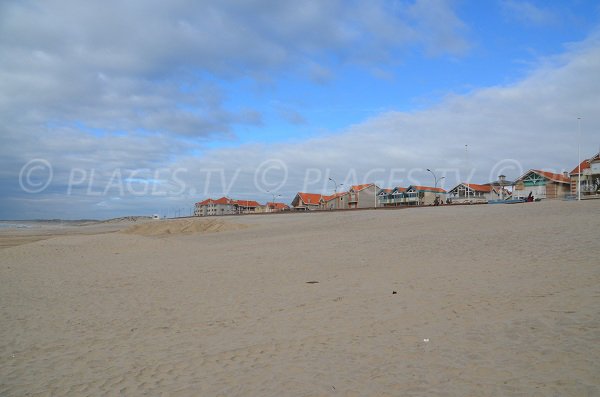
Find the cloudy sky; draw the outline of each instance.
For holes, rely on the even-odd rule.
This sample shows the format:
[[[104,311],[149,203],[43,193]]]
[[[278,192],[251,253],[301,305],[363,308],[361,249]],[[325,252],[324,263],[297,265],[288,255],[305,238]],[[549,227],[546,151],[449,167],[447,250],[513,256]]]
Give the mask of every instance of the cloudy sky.
[[[342,185],[374,181],[384,188],[415,183],[433,185],[432,168],[446,189],[461,181],[484,183],[503,173],[513,180],[530,167],[558,172],[576,167],[579,143],[582,159],[600,151],[600,5],[595,1],[440,0],[354,1],[329,0],[301,1],[151,1],[4,0],[0,6],[0,219],[67,218],[105,218],[134,214],[185,215],[201,198],[227,196],[244,199],[291,201],[296,191],[333,192],[332,178]]]

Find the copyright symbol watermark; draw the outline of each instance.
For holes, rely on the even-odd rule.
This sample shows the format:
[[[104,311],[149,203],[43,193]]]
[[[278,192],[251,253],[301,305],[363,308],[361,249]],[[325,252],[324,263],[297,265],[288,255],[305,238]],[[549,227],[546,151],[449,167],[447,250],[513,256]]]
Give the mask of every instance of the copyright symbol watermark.
[[[492,168],[489,175],[489,180],[492,181],[497,179],[499,175],[505,175],[507,174],[521,176],[523,173],[523,168],[521,164],[518,160],[512,159],[503,159],[495,164]]]
[[[284,186],[288,178],[288,169],[285,163],[279,159],[269,159],[262,162],[257,168],[254,174],[254,184],[256,189],[264,193],[277,191]]]
[[[32,159],[25,164],[21,169],[19,175],[19,183],[22,190],[28,193],[40,193],[48,187],[53,178],[53,170],[51,165],[46,159]]]

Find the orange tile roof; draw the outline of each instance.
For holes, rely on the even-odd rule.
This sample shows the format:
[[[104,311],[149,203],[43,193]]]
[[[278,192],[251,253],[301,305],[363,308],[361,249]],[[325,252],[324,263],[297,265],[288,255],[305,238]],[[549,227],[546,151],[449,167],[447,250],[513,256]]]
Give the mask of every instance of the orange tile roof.
[[[213,200],[213,203],[216,204],[224,204],[222,205],[232,204],[232,200],[226,197],[222,197],[216,200]]]
[[[556,182],[563,183],[570,183],[570,178],[565,176],[562,174],[558,174],[546,171],[544,171],[532,169],[531,171],[532,171],[546,178]]]
[[[300,192],[297,194],[301,197],[300,198],[304,204],[315,204],[313,205],[319,204],[320,200],[322,196],[321,194],[309,193]]]
[[[241,206],[248,207],[259,207],[260,205],[257,201],[251,200],[233,200],[233,203]]]
[[[226,197],[222,197],[218,199],[213,199],[209,198],[197,203],[196,202],[196,206],[202,206],[211,204],[230,205],[237,205],[247,207],[257,207],[261,205],[253,200],[236,200],[230,199]]]
[[[266,204],[269,208],[274,209],[284,210],[289,208],[289,206],[283,203],[277,202],[267,202],[267,204]]]
[[[470,188],[475,191],[483,192],[487,192],[488,193],[492,191],[492,186],[488,185],[484,185],[469,183],[461,183],[464,185]]]
[[[232,204],[232,200],[226,197],[222,197],[216,200],[209,198],[195,204],[198,206],[201,206],[211,204],[222,204],[224,205],[228,204]]]
[[[374,185],[373,183],[367,183],[369,184],[365,184],[355,185],[351,186],[351,189],[356,192],[363,190]]]
[[[389,194],[395,191],[394,190],[401,193],[406,191],[407,189],[408,188],[397,186],[399,187],[392,188],[388,188],[380,189],[384,192],[388,194]]]
[[[579,166],[582,172],[584,170],[590,168],[590,163],[588,159],[587,159],[585,160],[584,160],[570,172],[570,175],[578,175],[579,171]]]
[[[416,190],[420,190],[431,191],[441,193],[446,193],[445,189],[440,188],[424,186],[412,185],[409,188],[411,187]]]
[[[339,192],[337,193],[332,195],[322,196],[323,200],[325,201],[329,201],[336,198],[343,196],[348,194],[348,192]]]
[[[583,160],[580,164],[581,168],[582,171],[591,167],[591,162],[595,162],[599,160],[600,160],[600,152],[588,159]],[[576,166],[570,173],[570,175],[578,175],[579,166]]]

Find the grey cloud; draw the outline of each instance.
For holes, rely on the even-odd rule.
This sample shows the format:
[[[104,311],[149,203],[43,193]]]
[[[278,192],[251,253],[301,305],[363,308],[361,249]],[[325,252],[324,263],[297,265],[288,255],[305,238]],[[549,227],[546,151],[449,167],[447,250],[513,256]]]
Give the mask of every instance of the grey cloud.
[[[186,195],[158,197],[122,197],[118,200],[86,195],[86,183],[79,184],[71,196],[65,194],[73,169],[80,168],[90,176],[95,169],[93,185],[95,191],[109,183],[115,169],[129,171],[185,168],[186,184],[203,192],[204,175],[194,170],[213,167],[225,167],[228,182],[238,166],[246,171],[235,186],[241,194],[252,195],[252,170],[267,158],[282,156],[293,172],[286,188],[289,192],[302,183],[302,171],[308,167],[334,167],[340,173],[366,150],[369,154],[364,163],[356,163],[358,168],[379,164],[400,164],[420,144],[407,134],[387,126],[388,115],[360,127],[377,133],[364,135],[354,127],[341,138],[325,138],[298,145],[271,147],[258,146],[232,150],[206,151],[201,144],[216,134],[229,137],[235,125],[261,125],[263,115],[256,109],[228,105],[226,83],[242,79],[263,79],[283,73],[297,73],[323,83],[335,77],[335,66],[354,62],[370,68],[383,66],[411,46],[423,46],[435,52],[455,54],[465,50],[464,27],[446,3],[418,1],[414,3],[375,1],[370,2],[322,1],[289,2],[271,1],[166,2],[158,1],[119,1],[91,2],[52,0],[44,1],[5,1],[0,4],[0,195],[0,218],[13,217],[14,213],[72,217],[99,216],[185,203],[199,196],[187,191]],[[55,179],[44,194],[24,195],[17,181],[20,169],[29,160],[39,158],[51,162]],[[303,116],[290,108],[285,116],[291,123],[303,122]],[[397,136],[402,136],[403,144],[393,150],[388,143]],[[398,115],[410,129],[413,115]],[[430,39],[430,30],[442,24],[445,30],[436,30]],[[371,130],[372,123],[384,123],[381,129]],[[358,145],[355,136],[367,142]],[[88,213],[90,206],[100,209]],[[178,186],[169,180],[171,188]]]
[[[288,122],[294,125],[302,125],[307,123],[306,118],[299,112],[287,106],[280,106],[276,109],[281,117]]]
[[[149,182],[157,175],[167,179],[170,184],[160,186],[159,191],[169,189],[174,191],[172,174],[175,170],[170,168],[170,161],[195,147],[191,144],[173,140],[163,135],[133,134],[124,135],[106,134],[102,136],[94,136],[73,128],[63,127],[54,129],[53,134],[41,134],[37,131],[0,131],[5,141],[16,146],[0,146],[0,200],[1,206],[0,219],[13,219],[17,217],[36,218],[47,218],[62,217],[68,219],[98,217],[109,217],[118,212],[119,208],[126,207],[125,212],[140,213],[140,204],[155,201],[163,196],[141,195],[121,194],[119,183],[128,188],[126,178],[132,175]],[[50,185],[42,193],[34,194],[23,191],[21,173],[28,162],[37,159],[47,162],[52,168],[52,179]],[[143,183],[129,182],[134,191],[144,189]],[[33,181],[47,176],[45,172],[33,172]],[[110,201],[110,197],[121,197],[121,203]],[[95,204],[107,200],[106,205],[96,209]]]
[[[333,72],[330,69],[316,63],[314,63],[309,66],[309,77],[314,83],[323,85],[330,82],[335,77]]]
[[[445,53],[453,55],[463,55],[470,47],[469,43],[465,37],[466,26],[451,9],[450,2],[442,0],[418,0],[409,8],[408,13],[413,19],[417,32],[427,32],[427,34],[419,35],[421,41],[424,45],[427,52],[433,55],[437,55]]]
[[[23,118],[35,120],[83,121],[98,128],[121,129],[143,128],[188,136],[206,136],[212,133],[229,133],[231,125],[248,121],[254,125],[260,117],[248,117],[248,110],[227,109],[222,101],[212,105],[180,91],[180,84],[191,84],[200,98],[211,94],[205,83],[207,74],[215,79],[263,78],[286,67],[310,68],[313,81],[326,82],[332,74],[319,58],[324,54],[340,62],[378,63],[389,58],[393,48],[428,41],[431,22],[411,28],[402,10],[393,13],[388,2],[309,1],[305,2],[249,1],[190,2],[107,1],[100,3],[50,0],[26,2],[7,1],[0,6],[0,111],[3,116],[19,114],[21,109],[31,109]],[[425,11],[443,9],[443,16],[436,10],[435,21],[450,27],[442,33],[449,39],[462,34],[455,28],[457,19],[446,6],[417,1],[414,19],[431,19]],[[448,41],[447,51],[455,52],[455,44]],[[435,47],[443,52],[445,44],[438,42]],[[179,111],[182,106],[187,110],[196,106],[197,111]]]

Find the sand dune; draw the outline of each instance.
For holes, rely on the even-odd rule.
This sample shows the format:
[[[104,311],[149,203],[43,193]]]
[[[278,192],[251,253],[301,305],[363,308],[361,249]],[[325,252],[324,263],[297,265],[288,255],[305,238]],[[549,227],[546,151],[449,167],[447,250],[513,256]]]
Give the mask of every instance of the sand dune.
[[[149,224],[135,232],[61,236],[0,250],[0,396],[139,396],[600,396],[600,271],[599,260],[600,200],[593,202],[548,202],[514,205],[444,207],[381,211],[361,211],[314,214],[289,214],[170,222]],[[230,230],[225,233],[201,233],[211,228]],[[251,227],[230,231],[234,222]]]
[[[144,236],[162,236],[201,233],[211,233],[242,229],[247,227],[247,225],[225,221],[221,218],[187,218],[189,219],[167,220],[163,220],[153,221],[129,227],[123,230],[123,233]]]

